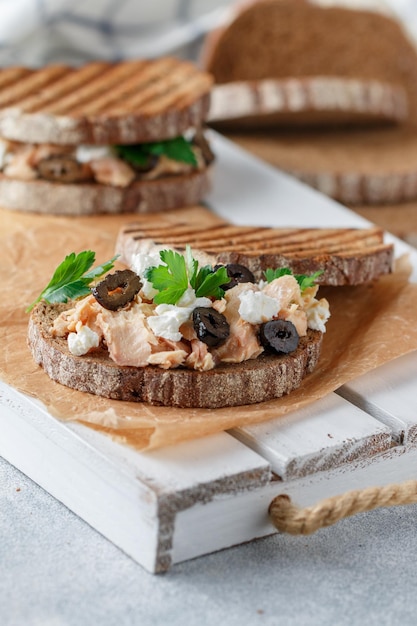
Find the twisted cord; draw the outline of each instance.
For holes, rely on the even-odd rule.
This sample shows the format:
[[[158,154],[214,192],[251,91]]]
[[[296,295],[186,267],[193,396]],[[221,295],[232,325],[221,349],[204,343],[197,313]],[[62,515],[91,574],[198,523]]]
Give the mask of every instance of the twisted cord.
[[[372,487],[361,490],[350,491],[343,494],[325,499],[310,507],[301,508],[293,504],[289,496],[282,494],[275,497],[272,501],[269,508],[269,514],[273,524],[280,531],[295,535],[305,535],[314,533],[319,529],[332,525],[344,518],[363,512],[378,508],[417,503],[417,480],[411,480],[400,484],[393,484],[381,487]]]

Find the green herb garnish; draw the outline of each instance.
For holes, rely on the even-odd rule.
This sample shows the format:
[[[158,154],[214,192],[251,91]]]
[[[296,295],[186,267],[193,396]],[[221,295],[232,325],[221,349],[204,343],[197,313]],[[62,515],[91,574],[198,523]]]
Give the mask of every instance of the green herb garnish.
[[[304,290],[313,286],[317,280],[319,276],[323,274],[323,270],[320,270],[310,275],[295,275],[295,277],[300,286],[301,291],[305,291]]]
[[[221,267],[215,271],[209,266],[198,267],[198,261],[192,257],[191,249],[188,245],[184,256],[172,250],[160,250],[160,258],[165,265],[147,268],[145,278],[150,281],[155,289],[159,292],[154,298],[155,304],[176,304],[190,285],[193,288],[197,297],[213,297],[218,299],[224,296],[224,290],[220,287],[230,281],[225,267]]]
[[[88,295],[90,291],[89,285],[95,280],[113,268],[117,255],[105,263],[90,270],[95,260],[95,253],[92,251],[84,251],[78,254],[72,253],[66,256],[64,260],[56,269],[49,283],[34,302],[25,311],[30,312],[36,303],[43,299],[49,303],[65,302],[69,299],[75,299]]]
[[[300,287],[301,291],[313,286],[320,275],[323,274],[323,270],[319,270],[311,275],[294,275],[294,277],[297,281]],[[275,269],[267,268],[264,273],[266,281],[269,283],[278,278],[284,275],[293,275],[291,269],[287,268],[279,268]]]
[[[292,275],[292,271],[288,268],[276,268],[278,269],[267,268],[264,273],[266,281],[269,283],[278,278],[284,275]]]
[[[191,165],[195,167],[198,165],[196,157],[192,149],[191,143],[181,136],[176,138],[163,141],[148,143],[128,145],[116,145],[115,150],[120,157],[134,165],[142,167],[147,165],[151,156],[157,156],[164,155],[173,160],[183,162]]]

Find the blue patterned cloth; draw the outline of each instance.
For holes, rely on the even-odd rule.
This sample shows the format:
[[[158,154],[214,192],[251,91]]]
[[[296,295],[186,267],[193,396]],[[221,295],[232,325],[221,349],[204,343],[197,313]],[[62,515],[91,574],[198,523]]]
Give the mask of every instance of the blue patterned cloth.
[[[206,32],[224,22],[230,14],[234,0],[0,0],[0,66],[20,64],[35,67],[54,62],[63,62],[77,65],[93,59],[119,60],[125,58],[150,58],[166,54],[172,54],[180,57],[196,59],[201,41]],[[417,35],[417,0],[385,0],[404,21],[412,34]],[[325,5],[329,4],[376,5],[382,0],[312,0]]]
[[[233,0],[0,0],[0,66],[21,64],[31,67],[41,66],[50,62],[77,64],[94,59],[118,60],[125,58],[151,58],[166,54],[173,54],[180,57],[195,58],[204,33],[226,20]]]

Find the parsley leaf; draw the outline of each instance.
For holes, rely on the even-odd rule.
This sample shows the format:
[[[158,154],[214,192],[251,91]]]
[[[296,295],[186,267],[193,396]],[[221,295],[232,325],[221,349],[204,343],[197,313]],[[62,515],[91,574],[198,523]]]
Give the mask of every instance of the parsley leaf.
[[[112,268],[117,257],[117,255],[105,263],[91,270],[90,270],[95,260],[95,253],[90,250],[75,254],[74,252],[66,256],[64,260],[56,269],[51,279],[48,284],[38,297],[25,311],[30,312],[36,303],[43,299],[49,303],[66,302],[70,299],[75,299],[88,295],[90,292],[89,284],[95,279],[101,276]]]
[[[141,166],[145,166],[148,162],[151,155],[159,156],[164,155],[173,160],[183,162],[191,165],[195,167],[198,165],[191,143],[181,136],[163,141],[139,144],[125,145],[116,145],[115,150],[120,157],[134,165]]]
[[[274,269],[270,268],[267,268],[264,273],[266,281],[269,283],[278,278],[284,275],[292,275],[292,271],[288,268],[278,268]]]
[[[161,261],[166,264],[148,268],[145,272],[145,278],[150,281],[155,289],[159,292],[153,299],[156,304],[176,304],[189,286],[195,291],[196,297],[213,297],[218,299],[224,296],[224,291],[220,286],[230,281],[225,267],[221,267],[215,271],[209,265],[198,268],[198,261],[192,257],[191,249],[187,244],[184,256],[172,250],[160,250]]]
[[[314,286],[315,283],[318,277],[322,274],[323,274],[323,270],[318,270],[320,271],[317,271],[311,275],[296,275],[295,277],[300,286],[301,291],[303,291],[308,288]]]
[[[121,145],[115,146],[115,150],[118,156],[128,162],[135,166],[144,167],[148,164],[150,153],[146,151],[143,147],[146,144],[139,144],[137,145]]]
[[[205,266],[199,270],[196,279],[196,297],[212,296],[216,299],[222,298],[225,290],[220,287],[230,282],[230,278],[227,273],[226,267],[223,266],[214,272],[210,266]]]
[[[323,270],[319,270],[311,275],[294,275],[300,287],[301,291],[313,286],[320,275],[323,274]],[[287,268],[281,268],[273,269],[269,268],[265,270],[264,274],[267,281],[269,283],[278,278],[284,275],[293,275],[291,269]]]
[[[163,250],[159,252],[161,260],[167,264],[148,268],[145,273],[145,278],[150,281],[155,289],[160,292],[154,298],[154,302],[157,304],[165,303],[170,304],[175,304],[182,296],[188,287],[188,278],[185,260],[182,255],[172,250]]]
[[[193,258],[191,248],[188,244],[186,245],[185,258],[186,266],[190,284],[193,289],[196,289],[196,280],[198,269],[198,261]]]

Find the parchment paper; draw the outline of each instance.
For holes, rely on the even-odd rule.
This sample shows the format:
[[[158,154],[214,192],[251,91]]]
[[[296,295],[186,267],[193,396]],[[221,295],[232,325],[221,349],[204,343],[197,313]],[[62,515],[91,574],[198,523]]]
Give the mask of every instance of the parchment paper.
[[[256,405],[213,410],[203,409],[177,409],[109,400],[69,389],[52,381],[33,361],[26,343],[28,316],[24,310],[47,284],[55,268],[69,252],[90,249],[96,251],[98,264],[113,256],[116,230],[126,219],[95,221],[52,218],[41,220],[32,217],[24,218],[20,224],[7,229],[7,218],[3,220],[3,233],[10,233],[0,238],[0,264],[3,287],[0,303],[0,377],[15,388],[40,399],[53,415],[64,420],[79,420],[141,450],[147,450],[229,429],[278,417],[315,401],[349,381],[380,365],[417,348],[417,285],[408,283],[409,266],[404,259],[394,273],[369,286],[333,288],[321,288],[318,293],[328,298],[332,314],[324,338],[321,357],[317,369],[306,378],[299,389],[280,399]]]

